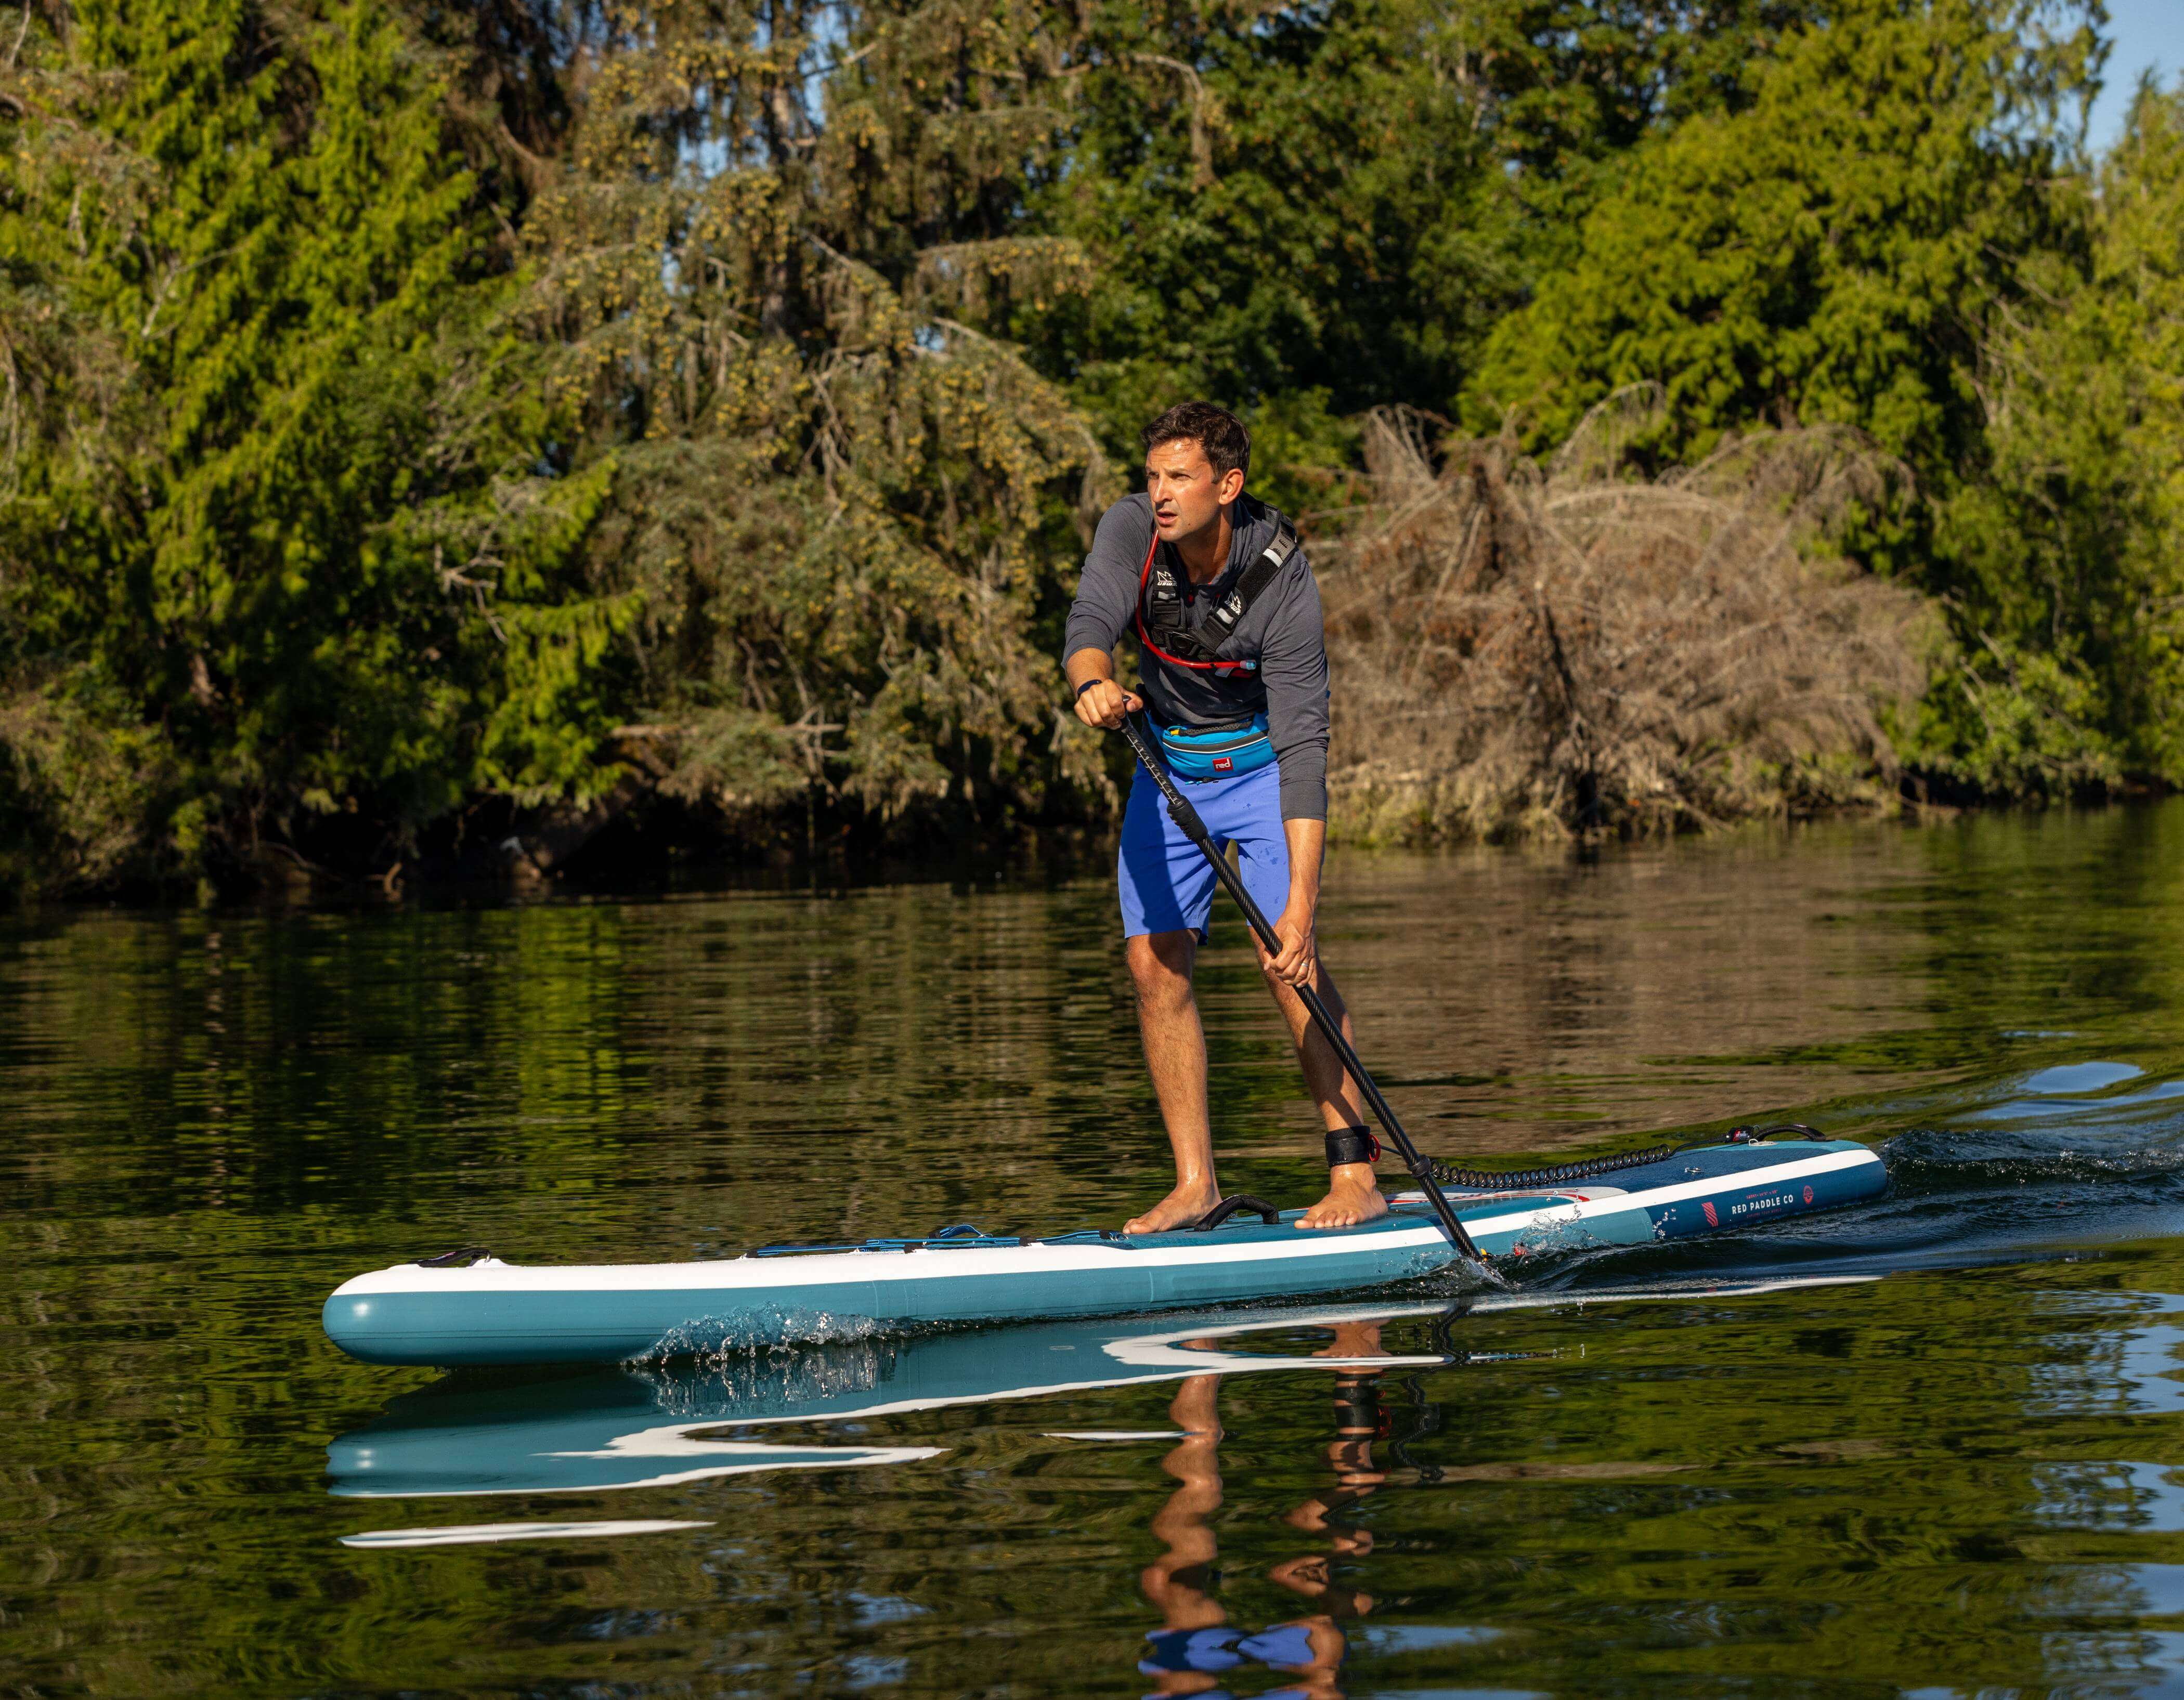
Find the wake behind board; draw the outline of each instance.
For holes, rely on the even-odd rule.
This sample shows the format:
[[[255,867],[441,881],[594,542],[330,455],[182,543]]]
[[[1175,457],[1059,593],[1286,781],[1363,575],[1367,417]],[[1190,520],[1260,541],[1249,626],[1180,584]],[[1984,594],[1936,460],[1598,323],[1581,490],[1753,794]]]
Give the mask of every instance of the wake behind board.
[[[958,1231],[929,1239],[758,1252],[732,1259],[649,1264],[524,1267],[482,1255],[466,1266],[400,1265],[352,1278],[325,1302],[323,1325],[337,1346],[365,1362],[430,1365],[607,1362],[744,1344],[850,1337],[924,1324],[1106,1315],[1365,1290],[1434,1273],[1457,1258],[1418,1195],[1402,1195],[1386,1216],[1348,1230],[1301,1231],[1290,1210],[1273,1224],[1239,1216],[1212,1230],[1133,1236],[1094,1230],[1034,1240]],[[1886,1184],[1886,1169],[1870,1150],[1850,1142],[1802,1139],[1694,1147],[1591,1181],[1519,1191],[1445,1188],[1482,1254],[1498,1260],[1568,1248],[1683,1239],[1842,1206],[1878,1195]]]

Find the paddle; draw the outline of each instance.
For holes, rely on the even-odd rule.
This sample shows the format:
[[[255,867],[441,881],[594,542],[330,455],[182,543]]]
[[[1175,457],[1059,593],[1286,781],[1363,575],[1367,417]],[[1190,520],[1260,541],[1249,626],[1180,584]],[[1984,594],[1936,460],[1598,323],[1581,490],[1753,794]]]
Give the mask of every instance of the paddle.
[[[1308,984],[1293,987],[1316,1025],[1334,1051],[1430,1203],[1440,1226],[1461,1255],[1477,1262],[1484,1260],[1433,1176],[1431,1162],[1419,1153],[1316,991]],[[1268,953],[1279,954],[1281,946],[1273,928],[1227,859],[1218,853],[1203,821],[1127,714],[1121,725],[1123,735],[1164,796],[1171,817],[1205,855]]]

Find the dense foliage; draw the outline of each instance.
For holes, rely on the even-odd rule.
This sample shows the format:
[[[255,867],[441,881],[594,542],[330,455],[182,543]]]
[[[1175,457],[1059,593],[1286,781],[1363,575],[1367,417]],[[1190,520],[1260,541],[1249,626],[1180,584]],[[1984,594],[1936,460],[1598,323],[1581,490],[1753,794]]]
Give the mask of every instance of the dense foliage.
[[[2179,779],[2184,106],[2152,88],[2098,170],[2075,138],[2100,58],[2098,0],[1335,0],[1327,4],[787,0],[46,0],[0,39],[0,884],[66,890],[176,876],[241,883],[299,867],[393,880],[404,867],[549,866],[614,819],[653,828],[623,839],[1013,837],[1038,822],[1100,820],[1113,799],[1097,750],[1062,713],[1051,652],[1086,516],[1121,489],[1138,419],[1186,392],[1228,401],[1256,423],[1261,488],[1307,516],[1376,500],[1362,422],[1390,404],[1546,451],[1606,395],[1637,382],[1667,398],[1630,464],[1656,478],[1753,429],[1844,428],[1903,472],[1836,523],[1835,548],[1931,598],[1947,619],[1916,705],[1876,673],[1867,706],[1892,737],[1873,769],[1962,794],[2003,795]]]
[[[598,517],[602,483],[550,465],[560,414],[535,356],[497,326],[511,286],[493,253],[493,211],[455,142],[446,68],[371,0],[279,17],[237,0],[146,7],[93,0],[53,31],[25,16],[7,95],[14,123],[0,230],[8,376],[6,500],[0,507],[0,659],[8,669],[0,715],[0,834],[48,857],[45,875],[93,882],[162,852],[181,867],[248,860],[270,837],[293,857],[313,816],[361,815],[365,844],[446,814],[482,788],[554,792],[591,782],[604,645],[627,614],[577,574],[574,550]]]
[[[2041,255],[2027,269],[2026,297],[1996,325],[1979,366],[1986,459],[1941,508],[1935,522],[1964,642],[1928,696],[1939,722],[1940,757],[1991,790],[2049,789],[2140,776],[2184,780],[2184,98],[2142,92],[2124,134],[2095,181],[2074,183],[2093,236],[2083,254]]]

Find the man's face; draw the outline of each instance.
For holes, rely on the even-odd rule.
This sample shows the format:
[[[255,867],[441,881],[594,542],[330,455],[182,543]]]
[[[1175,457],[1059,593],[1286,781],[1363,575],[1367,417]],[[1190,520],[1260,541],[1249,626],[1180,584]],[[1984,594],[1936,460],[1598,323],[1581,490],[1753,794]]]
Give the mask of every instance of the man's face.
[[[1222,506],[1238,498],[1245,481],[1240,468],[1217,477],[1201,444],[1195,440],[1174,440],[1157,445],[1148,452],[1145,464],[1147,486],[1160,539],[1169,543],[1195,536],[1217,524]]]

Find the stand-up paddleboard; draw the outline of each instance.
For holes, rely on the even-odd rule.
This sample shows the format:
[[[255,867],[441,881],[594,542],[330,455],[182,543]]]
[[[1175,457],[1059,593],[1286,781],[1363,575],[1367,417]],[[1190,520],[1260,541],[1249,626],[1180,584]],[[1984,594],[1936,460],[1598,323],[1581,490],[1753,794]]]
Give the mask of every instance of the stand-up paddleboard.
[[[740,1345],[854,1337],[926,1324],[1103,1315],[1359,1291],[1435,1273],[1459,1260],[1450,1238],[1424,1201],[1404,1194],[1384,1217],[1347,1230],[1300,1231],[1295,1211],[1232,1216],[1213,1228],[1138,1236],[1095,1229],[1035,1240],[955,1229],[925,1239],[772,1248],[730,1259],[675,1264],[524,1267],[480,1254],[464,1265],[410,1264],[359,1276],[339,1287],[324,1306],[325,1330],[341,1348],[368,1362],[432,1365],[614,1361]],[[1757,1142],[1736,1136],[1623,1167],[1597,1166],[1601,1177],[1530,1186],[1521,1191],[1460,1184],[1445,1189],[1471,1239],[1485,1256],[1501,1261],[1557,1250],[1688,1238],[1839,1207],[1878,1195],[1886,1184],[1884,1165],[1863,1145],[1814,1137]]]

